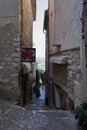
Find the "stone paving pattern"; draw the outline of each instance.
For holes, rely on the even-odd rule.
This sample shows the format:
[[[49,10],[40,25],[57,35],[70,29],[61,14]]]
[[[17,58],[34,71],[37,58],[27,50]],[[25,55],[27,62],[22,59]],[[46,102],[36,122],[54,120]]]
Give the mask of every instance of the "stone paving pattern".
[[[0,100],[0,130],[80,130],[77,127],[77,123],[74,119],[74,118],[73,114],[68,111],[55,109],[54,108],[50,108],[46,106],[45,106],[43,101],[39,99],[36,99],[29,104],[26,108],[22,108],[18,106],[13,103],[13,104],[10,102],[2,100]]]

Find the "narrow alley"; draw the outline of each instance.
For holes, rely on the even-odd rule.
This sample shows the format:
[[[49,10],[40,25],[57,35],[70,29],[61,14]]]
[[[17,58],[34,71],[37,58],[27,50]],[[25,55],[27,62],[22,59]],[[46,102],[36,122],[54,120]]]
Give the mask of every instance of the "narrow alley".
[[[24,0],[0,0],[0,130],[87,130],[87,0]]]

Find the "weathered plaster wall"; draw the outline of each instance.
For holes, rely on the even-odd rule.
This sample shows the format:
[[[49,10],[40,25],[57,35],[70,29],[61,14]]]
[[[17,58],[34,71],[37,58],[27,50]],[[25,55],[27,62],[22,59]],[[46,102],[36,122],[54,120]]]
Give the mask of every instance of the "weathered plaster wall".
[[[18,79],[19,63],[19,48],[20,44],[19,35],[19,30],[18,23],[19,25],[18,10],[19,6],[18,4],[18,0],[1,0],[0,3],[0,51],[1,49],[0,54],[0,97],[2,97],[11,100],[15,100],[17,97],[18,83]]]
[[[82,13],[82,6],[83,0],[71,0],[73,1],[67,0],[55,0],[55,24],[54,22],[55,28],[55,35],[54,33],[55,40],[55,44],[60,44],[61,46],[61,50],[65,50],[74,48],[79,47],[82,42],[81,38],[82,30],[82,25],[81,21]]]
[[[53,54],[57,52],[58,50],[59,49],[55,46],[54,45],[55,41],[54,37],[55,39],[54,35],[55,37],[55,0],[49,0],[49,8],[48,6],[49,10],[49,39],[50,49],[49,47],[50,51],[50,54]]]
[[[54,0],[50,0],[49,9],[49,25],[50,39],[50,50],[51,52],[53,48],[52,47],[53,43],[54,45]]]

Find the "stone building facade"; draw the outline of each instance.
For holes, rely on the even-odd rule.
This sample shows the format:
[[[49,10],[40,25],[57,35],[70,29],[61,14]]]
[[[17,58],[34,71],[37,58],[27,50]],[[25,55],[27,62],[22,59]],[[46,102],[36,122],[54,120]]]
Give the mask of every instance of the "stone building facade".
[[[50,78],[52,79],[54,92],[54,103],[56,106],[57,107],[68,107],[71,109],[76,106],[80,104],[82,102],[87,100],[87,96],[86,79],[86,62],[85,47],[86,45],[85,38],[82,37],[82,26],[81,17],[82,19],[84,1],[82,0],[71,0],[73,1],[68,0],[64,1],[65,0],[49,0],[49,46],[49,54],[50,74]]]
[[[1,0],[0,3],[0,49],[1,47],[0,56],[0,97],[11,100],[15,100],[16,99],[18,94],[19,78],[19,72],[21,57],[21,49],[22,45],[28,46],[32,43],[32,27],[33,22],[35,19],[35,12],[36,6],[34,6],[34,10],[32,5],[37,5],[36,4],[35,0],[31,1],[32,0]],[[21,13],[23,13],[24,17],[21,17]],[[22,1],[23,5],[21,3]],[[21,9],[22,7],[23,9],[23,10]],[[26,45],[25,44],[26,42]]]
[[[20,46],[19,33],[19,20],[18,9],[19,7],[18,0],[1,0],[0,5],[0,36],[0,49],[1,47],[0,56],[0,97],[1,95],[8,99],[14,99],[17,95],[18,80],[19,58],[19,51]]]
[[[27,1],[23,0],[22,1],[20,0],[20,22],[21,28],[20,26],[21,35],[22,43],[22,47],[32,47],[32,43],[33,45],[32,40],[32,36],[33,26],[33,22],[36,18],[36,0],[25,0]]]

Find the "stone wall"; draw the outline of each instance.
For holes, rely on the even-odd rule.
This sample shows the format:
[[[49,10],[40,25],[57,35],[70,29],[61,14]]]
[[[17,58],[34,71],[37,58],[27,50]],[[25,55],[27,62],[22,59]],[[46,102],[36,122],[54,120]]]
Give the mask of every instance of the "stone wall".
[[[80,49],[78,49],[80,48],[74,49],[60,52],[62,53],[60,54],[68,57],[68,64],[64,65],[54,64],[53,63],[51,67],[52,71],[51,74],[55,83],[60,87],[68,94],[68,98],[72,99],[74,101],[74,105],[76,105],[80,104],[81,100],[81,73],[80,58]]]
[[[18,83],[19,85],[18,78],[19,69],[20,57],[20,46],[21,48],[20,42],[19,33],[21,37],[21,41],[22,47],[31,47],[32,41],[32,36],[33,18],[32,9],[31,0],[1,0],[0,3],[0,49],[1,47],[0,56],[0,97],[2,97],[10,100],[14,100],[17,98],[18,92]]]
[[[19,65],[19,61],[20,53],[19,55],[20,49],[20,43],[19,34],[19,30],[18,23],[19,25],[18,10],[19,6],[18,4],[18,0],[1,0],[0,3],[0,35],[0,50],[1,48],[0,55],[0,97],[11,100],[15,100],[17,98],[18,90],[18,77]]]
[[[33,16],[32,9],[31,0],[25,0],[27,1],[23,0],[21,1],[20,2],[21,6],[22,4],[21,9],[21,30],[22,34],[21,32],[22,38],[22,47],[31,47],[32,45],[32,34],[33,20]]]

